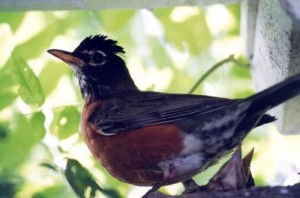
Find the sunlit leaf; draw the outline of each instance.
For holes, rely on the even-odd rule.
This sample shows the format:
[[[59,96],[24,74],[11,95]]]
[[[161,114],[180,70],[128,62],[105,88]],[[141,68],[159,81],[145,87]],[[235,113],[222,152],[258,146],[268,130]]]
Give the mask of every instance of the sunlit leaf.
[[[58,32],[62,32],[67,30],[68,25],[66,21],[62,21],[62,22],[49,25],[42,31],[40,33],[29,40],[22,44],[17,46],[14,50],[14,52],[22,56],[26,60],[40,56],[42,53],[46,53],[46,50],[50,45],[55,37],[57,36]]]
[[[31,197],[34,198],[68,198],[74,198],[75,196],[75,194],[70,190],[72,189],[67,188],[65,185],[61,184],[57,184],[55,185],[50,187],[36,193]]]
[[[12,76],[12,72],[10,68],[11,68],[11,58],[9,62],[8,60],[7,63],[3,66],[5,67],[1,68],[0,73],[0,81],[1,87],[0,91],[3,91],[9,89],[15,85],[16,85],[16,83],[11,76]]]
[[[227,7],[227,8],[234,18],[234,23],[233,27],[229,30],[229,34],[238,35],[240,34],[240,25],[239,21],[241,16],[240,10],[241,12],[240,5],[236,4],[229,4],[225,6]]]
[[[56,110],[54,113],[54,119],[52,123],[51,124],[50,130],[52,134],[56,135],[59,139],[63,139],[67,138],[73,134],[79,131],[80,115],[80,114],[76,107],[72,106],[68,106],[60,110]]]
[[[59,81],[59,80],[69,69],[64,63],[60,63],[60,64],[55,62],[55,63],[51,61],[44,67],[39,76],[42,88],[46,96],[50,94],[56,87]]]
[[[11,29],[15,32],[20,25],[24,18],[25,14],[25,12],[0,12],[0,23],[6,23],[10,25]]]
[[[94,179],[89,171],[80,164],[77,160],[73,159],[68,159],[67,164],[65,171],[65,176],[73,190],[74,190],[79,197],[85,197],[87,192],[88,193],[90,194],[86,196],[89,197],[95,197],[97,191],[102,193],[103,194],[107,197],[116,198],[120,197],[119,193],[117,191],[109,189],[104,189],[100,187]],[[90,190],[89,192],[86,190]]]
[[[163,9],[155,10],[154,13],[161,21],[165,29],[166,36],[168,41],[181,50],[185,49],[184,43],[186,43],[190,52],[194,54],[198,54],[207,48],[212,40],[212,37],[208,28],[205,18],[205,13],[199,8],[198,12],[185,18],[180,21],[174,21],[171,16],[173,9]]]
[[[14,88],[14,86],[17,84],[11,76],[11,71],[9,68],[9,64],[7,63],[0,71],[0,83],[1,87],[0,92],[0,99],[1,97],[0,104],[0,110],[4,108],[9,106],[10,104],[14,102],[14,101],[17,97],[17,93]]]
[[[18,96],[14,93],[8,92],[0,92],[0,99],[1,97],[0,104],[0,110],[4,108],[9,106],[17,97]]]
[[[26,62],[25,60],[18,56],[13,54],[13,59],[12,57],[11,65],[12,73],[19,85],[19,89],[18,90],[19,94],[23,101],[29,105],[36,105],[40,106],[44,103],[45,99],[39,80],[32,70]]]
[[[46,130],[44,125],[45,121],[45,115],[41,112],[37,112],[33,114],[30,119],[30,123],[34,130],[34,131],[39,139],[43,139],[46,133]]]
[[[133,10],[112,10],[106,11],[104,10],[100,12],[96,12],[96,14],[99,18],[101,22],[102,27],[107,31],[112,32],[117,32],[127,27],[131,19],[135,13]]]

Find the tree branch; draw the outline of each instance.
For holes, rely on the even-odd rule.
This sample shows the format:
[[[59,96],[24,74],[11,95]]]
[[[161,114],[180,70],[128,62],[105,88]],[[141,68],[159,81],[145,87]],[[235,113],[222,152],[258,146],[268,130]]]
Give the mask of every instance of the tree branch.
[[[275,198],[293,198],[300,197],[300,183],[299,183],[292,186],[286,186],[264,187],[253,187],[248,189],[244,189],[233,191],[222,192],[206,191],[201,191],[192,193],[184,194],[179,196],[175,196],[165,195],[161,193],[156,193],[152,194],[147,198],[200,198],[198,197],[205,198],[266,198],[270,197]]]

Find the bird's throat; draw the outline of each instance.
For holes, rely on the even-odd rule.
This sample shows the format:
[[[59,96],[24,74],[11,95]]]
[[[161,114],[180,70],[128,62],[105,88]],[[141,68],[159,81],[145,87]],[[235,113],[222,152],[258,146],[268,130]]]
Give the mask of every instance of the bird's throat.
[[[92,79],[87,79],[86,77],[82,76],[80,77],[79,78],[79,84],[83,98],[88,99],[94,101],[99,99],[103,99],[108,98],[120,92],[128,90],[138,90],[131,78],[127,79],[123,79],[122,83],[116,83],[113,81],[109,84],[105,84],[100,81],[96,81]]]

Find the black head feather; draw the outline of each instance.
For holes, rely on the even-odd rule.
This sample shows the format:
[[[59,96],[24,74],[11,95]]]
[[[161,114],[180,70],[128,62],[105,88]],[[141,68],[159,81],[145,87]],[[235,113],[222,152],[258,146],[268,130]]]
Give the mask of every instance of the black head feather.
[[[82,95],[86,98],[94,99],[105,98],[109,97],[119,92],[126,90],[137,90],[137,89],[131,77],[124,61],[119,55],[125,53],[123,47],[119,46],[116,41],[109,38],[103,35],[96,35],[85,38],[73,52],[73,55],[86,63],[85,67],[76,67],[75,72],[79,80],[79,84],[81,89]],[[100,51],[101,58],[99,63],[95,59],[95,53]]]
[[[117,45],[117,41],[110,39],[107,36],[103,35],[93,35],[84,39],[79,45],[73,52],[73,54],[79,54],[83,51],[86,50],[90,51],[91,50],[97,50],[99,49],[104,52],[109,53],[120,54],[124,54],[125,52],[122,46]]]

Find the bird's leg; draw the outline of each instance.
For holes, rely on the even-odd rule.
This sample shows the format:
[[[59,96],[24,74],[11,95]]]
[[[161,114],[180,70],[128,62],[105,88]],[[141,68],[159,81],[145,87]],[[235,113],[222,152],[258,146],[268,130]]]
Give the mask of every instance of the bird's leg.
[[[146,194],[141,197],[142,198],[146,198],[151,194],[155,192],[165,183],[166,179],[164,179],[154,185]]]
[[[170,163],[166,162],[162,162],[160,165],[160,166],[164,172],[164,178],[153,186],[142,198],[147,198],[150,194],[155,192],[162,186],[168,183],[168,181],[172,180],[172,178],[174,178],[176,174],[176,171],[174,165]]]
[[[183,182],[182,183],[185,189],[184,193],[189,193],[194,192],[199,190],[199,187],[195,181],[191,178]]]

